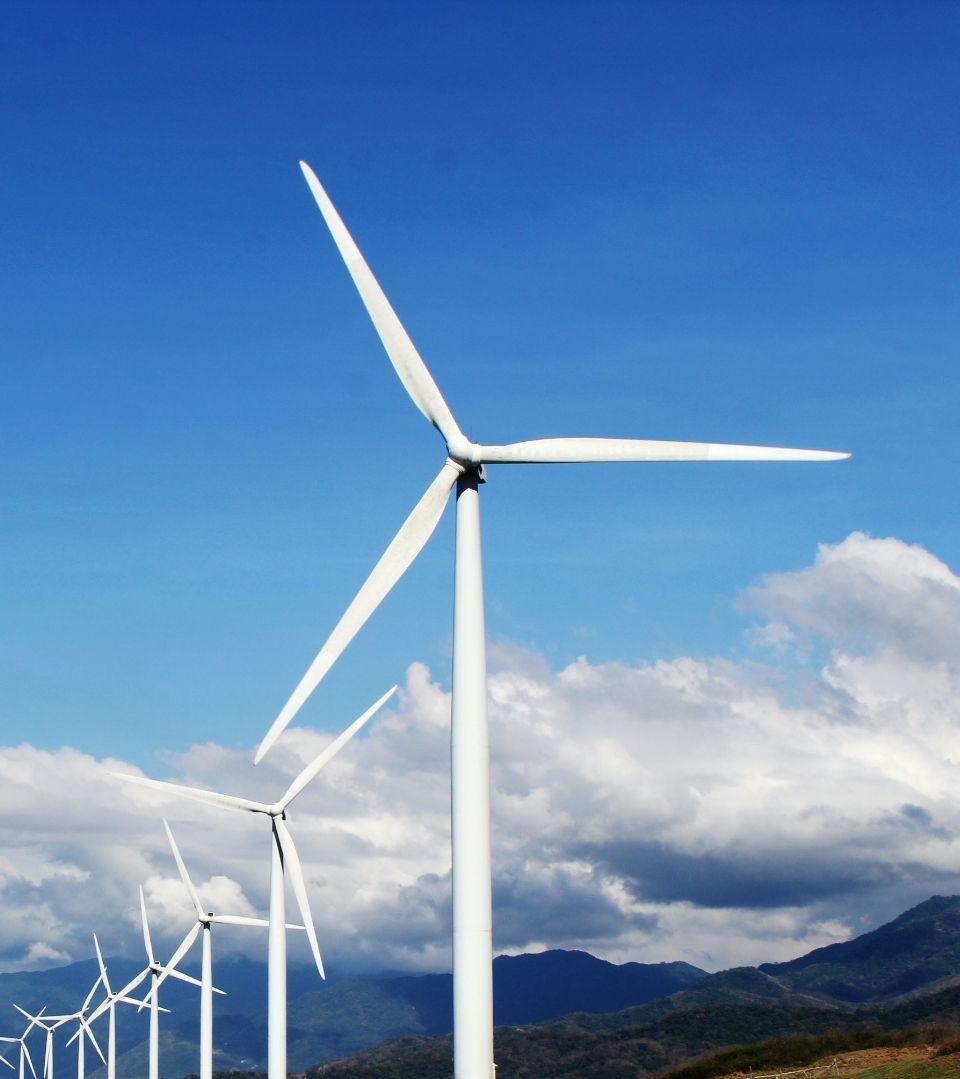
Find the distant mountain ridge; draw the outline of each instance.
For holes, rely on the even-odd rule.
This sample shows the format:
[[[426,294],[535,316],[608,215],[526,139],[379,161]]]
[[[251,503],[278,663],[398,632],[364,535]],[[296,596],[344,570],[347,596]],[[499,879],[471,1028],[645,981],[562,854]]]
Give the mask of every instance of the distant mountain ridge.
[[[857,939],[818,949],[790,962],[729,969],[701,978],[689,989],[611,1014],[573,1014],[520,1030],[501,1027],[497,1033],[497,1058],[506,1073],[559,1078],[635,1076],[670,1068],[703,1052],[788,1035],[818,1035],[835,1028],[862,1027],[897,1030],[929,1023],[960,1023],[960,897],[934,897]],[[367,1051],[350,1060],[320,1066],[308,1073],[308,1079],[430,1079],[451,1076],[449,1038],[406,1038]]]
[[[494,962],[495,1016],[505,1060],[541,1076],[635,1075],[658,1070],[710,1049],[793,1033],[819,1034],[835,1026],[873,1024],[898,1029],[904,1024],[948,1019],[960,1022],[960,897],[934,897],[862,937],[815,950],[792,961],[708,973],[684,963],[614,965],[584,952],[562,951],[499,958]],[[422,1079],[449,1075],[449,1033],[452,1023],[450,974],[347,979],[323,986],[311,968],[291,970],[289,1026],[289,1066],[327,1077]],[[265,968],[251,960],[217,962],[214,979],[231,994],[217,1002],[216,1063],[217,1070],[261,1068],[265,1045]],[[15,989],[23,1006],[74,1007],[97,973],[90,961],[52,971],[0,976],[0,1016]],[[162,1024],[162,1075],[173,1078],[197,1071],[197,999],[189,987],[175,986],[163,1000],[175,1010]],[[119,1079],[143,1075],[146,1063],[143,1021],[121,1011]],[[109,960],[109,970],[120,981],[138,969],[133,961]],[[568,1057],[588,1070],[564,1070]],[[609,1053],[617,1053],[617,1069],[609,1063]]]
[[[452,1028],[452,975],[444,974],[347,979],[323,984],[312,967],[292,967],[289,973],[288,1053],[291,1068],[302,1068],[353,1053],[397,1036],[412,1034],[427,1036],[444,1033]],[[547,1020],[572,1011],[613,1011],[686,989],[708,974],[686,963],[612,964],[584,952],[551,951],[530,955],[498,957],[494,962],[496,1023],[526,1024]],[[216,1000],[215,1058],[218,1069],[261,1067],[265,1058],[266,965],[249,959],[226,959],[214,963],[214,982],[228,994]],[[46,1005],[49,1012],[74,1010],[98,975],[96,961],[87,960],[40,972],[0,975],[0,1017],[10,1016],[9,1033],[18,1033],[22,1024],[9,1007],[15,1003],[30,1010]],[[168,979],[162,990],[162,1003],[173,1011],[161,1021],[162,1074],[170,1078],[197,1071],[199,1028],[196,990]],[[119,1078],[143,1076],[146,1068],[146,1024],[134,1009],[122,1008],[117,1011]],[[143,967],[132,959],[108,958],[108,974],[117,988]]]

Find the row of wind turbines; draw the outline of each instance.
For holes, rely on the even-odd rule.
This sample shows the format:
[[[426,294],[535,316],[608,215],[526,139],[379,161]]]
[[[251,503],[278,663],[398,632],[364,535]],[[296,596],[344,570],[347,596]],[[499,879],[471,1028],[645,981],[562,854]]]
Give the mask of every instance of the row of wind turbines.
[[[299,855],[287,823],[289,807],[318,773],[398,690],[395,685],[351,724],[298,774],[279,799],[273,804],[166,783],[123,773],[113,773],[117,778],[229,809],[266,816],[271,826],[271,864],[269,920],[214,911],[203,905],[167,820],[162,822],[178,872],[196,918],[166,963],[159,962],[153,945],[143,886],[138,890],[146,965],[120,989],[113,989],[96,933],[93,938],[99,973],[76,1012],[49,1015],[44,1007],[34,1014],[14,1005],[28,1023],[20,1035],[0,1037],[0,1042],[19,1046],[19,1079],[26,1079],[25,1068],[38,1079],[27,1040],[35,1029],[45,1034],[42,1079],[54,1079],[54,1039],[57,1031],[76,1023],[76,1030],[65,1044],[76,1042],[77,1079],[84,1079],[86,1072],[86,1044],[87,1040],[106,1067],[107,1079],[116,1079],[116,1010],[121,1004],[149,1010],[148,1079],[160,1079],[159,1016],[168,1010],[159,1006],[159,988],[169,976],[200,989],[199,1079],[211,1079],[213,1074],[214,996],[224,992],[213,985],[212,928],[215,924],[268,929],[268,998],[269,1002],[268,1061],[286,1075],[286,931],[305,930],[320,977],[325,974]],[[177,968],[201,937],[201,976],[199,980]],[[289,878],[303,924],[286,922],[285,886]],[[94,1022],[107,1015],[107,1052],[102,1050],[93,1030]],[[149,990],[142,999],[133,995],[149,977]],[[14,1065],[0,1054],[0,1062],[13,1070]],[[98,1004],[92,1004],[99,991],[103,994]]]
[[[349,644],[424,548],[439,523],[451,494],[456,489],[451,739],[454,1038],[455,1079],[493,1079],[492,913],[491,890],[489,756],[486,705],[486,665],[479,493],[490,465],[565,463],[723,461],[835,461],[850,455],[828,451],[620,438],[551,438],[500,445],[479,444],[468,439],[314,172],[301,161],[303,175],[392,364],[410,399],[445,441],[445,457],[442,466],[348,606],[260,744],[255,764],[269,751]],[[286,821],[289,805],[319,771],[393,694],[395,686],[348,728],[297,777],[280,800],[272,804],[125,775],[121,778],[227,809],[265,816],[270,822],[271,879],[268,956],[268,1079],[286,1079],[286,934],[284,881],[289,878],[320,975],[323,969],[300,860]],[[107,997],[86,1017],[86,1006],[69,1018],[28,1017],[33,1024],[76,1021],[81,1045],[93,1019],[123,1003],[149,973],[154,984],[139,1006],[151,1008],[151,1046],[158,1020],[157,989],[203,932],[201,1079],[210,1079],[212,1063],[212,997],[210,927],[214,922],[261,922],[205,912],[170,835],[178,867],[196,909],[197,921],[165,967],[156,962],[148,945],[149,966],[116,996],[111,995],[102,960],[100,980]],[[396,471],[378,470],[376,485]]]

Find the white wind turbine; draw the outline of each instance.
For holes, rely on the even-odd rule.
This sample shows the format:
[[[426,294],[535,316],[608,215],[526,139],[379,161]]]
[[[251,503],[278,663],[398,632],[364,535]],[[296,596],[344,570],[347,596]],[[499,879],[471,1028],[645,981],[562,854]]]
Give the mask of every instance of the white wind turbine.
[[[289,877],[304,924],[294,928],[305,928],[320,976],[325,976],[300,860],[286,821],[289,806],[319,772],[393,695],[398,687],[394,686],[330,743],[293,781],[280,799],[271,804],[121,773],[112,773],[118,778],[228,809],[264,815],[271,821],[271,864],[268,948],[268,1079],[286,1079],[286,967],[285,874]],[[191,891],[199,914],[203,911],[174,844],[174,849],[181,875]],[[234,921],[238,919],[222,917],[214,920]],[[173,959],[179,960],[180,948]]]
[[[155,1008],[158,990],[167,975],[179,976],[199,986],[201,990],[200,1051],[200,1079],[211,1079],[213,1071],[213,993],[224,995],[223,991],[212,985],[212,949],[211,928],[213,923],[261,927],[268,927],[270,923],[266,920],[244,916],[219,914],[205,910],[189,875],[168,823],[165,819],[163,823],[180,876],[196,913],[196,921],[175,952],[166,969],[160,972],[147,998]],[[202,930],[201,981],[197,981],[172,969],[190,949]],[[305,927],[288,923],[286,928],[301,929]],[[152,1073],[150,1079],[157,1079]]]
[[[90,1041],[103,1063],[107,1064],[107,1060],[102,1051],[89,1024],[88,1013],[93,997],[103,980],[98,976],[78,1011],[57,1021],[58,1027],[72,1021],[79,1025],[74,1037],[69,1039],[68,1044],[78,1037],[77,1056],[77,1079],[85,1079],[85,1035]]]
[[[29,1051],[26,1040],[36,1024],[36,1020],[30,1017],[30,1021],[20,1037],[16,1038],[5,1036],[0,1038],[0,1042],[19,1045],[19,1058],[18,1079],[25,1079],[25,1072],[24,1063],[28,1065],[33,1077],[37,1079],[37,1075]],[[13,1066],[4,1058],[0,1057],[12,1070]],[[42,1015],[46,1008],[42,1008],[40,1014]]]
[[[140,1007],[144,1006],[149,1000],[150,1016],[148,1047],[148,1079],[159,1079],[159,1005],[158,992],[159,984],[168,976],[201,988],[201,1017],[203,1013],[203,998],[204,984],[199,980],[176,969],[177,965],[189,949],[196,937],[197,926],[191,930],[184,939],[166,966],[158,962],[153,950],[142,885],[139,892],[143,939],[148,962],[147,970],[151,978],[151,988]],[[210,985],[210,992],[223,993]],[[172,835],[167,828],[171,844],[173,843]]]
[[[374,610],[420,552],[436,528],[454,485],[457,491],[451,738],[454,998],[454,1054],[456,1079],[489,1079],[492,1075],[492,923],[490,893],[489,757],[486,710],[486,671],[478,488],[485,464],[688,461],[822,461],[843,459],[849,454],[820,451],[687,442],[597,438],[554,438],[499,445],[474,444],[462,432],[420,356],[313,171],[302,161],[300,167],[394,368],[415,405],[440,433],[447,447],[444,464],[358,592],[264,738],[255,759],[261,759]]]
[[[45,1032],[45,1044],[43,1068],[42,1072],[44,1079],[53,1079],[54,1069],[53,1054],[54,1050],[53,1043],[54,1031],[61,1022],[71,1017],[67,1016],[53,1016],[45,1014],[45,1007],[36,1015],[31,1014],[18,1005],[13,1005],[16,1010],[29,1020],[29,1024],[23,1036],[24,1040],[34,1025]],[[23,1048],[26,1049],[26,1043],[22,1042]],[[31,1070],[34,1070],[31,1061]]]
[[[128,994],[141,984],[150,972],[149,967],[141,971],[121,989],[115,993],[111,988],[107,971],[97,937],[94,932],[93,936],[100,973],[100,977],[105,993],[105,999],[95,1008],[86,1021],[86,1025],[91,1024],[106,1011],[108,1016],[107,1079],[115,1079],[116,1069],[116,1004],[123,1003],[139,1007],[145,1002],[130,997]],[[84,1027],[80,1026],[68,1042],[69,1044],[83,1033]]]

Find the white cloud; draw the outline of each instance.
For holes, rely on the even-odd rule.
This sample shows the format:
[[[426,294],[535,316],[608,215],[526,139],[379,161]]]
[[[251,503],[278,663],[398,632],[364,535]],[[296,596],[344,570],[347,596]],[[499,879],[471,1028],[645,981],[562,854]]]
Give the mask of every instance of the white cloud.
[[[685,959],[709,967],[787,958],[862,929],[931,893],[960,887],[960,799],[956,780],[960,749],[960,579],[924,549],[855,533],[836,546],[822,545],[812,567],[769,576],[746,592],[742,603],[760,619],[747,638],[777,663],[677,657],[638,667],[580,659],[558,672],[532,653],[503,643],[490,649],[490,698],[498,945],[509,950],[582,946],[617,960]],[[143,881],[157,939],[172,947],[192,917],[166,847],[159,816],[168,816],[204,902],[231,914],[266,912],[270,835],[265,821],[117,783],[107,772],[135,768],[64,749],[52,754],[21,746],[0,751],[0,958],[7,968],[87,955],[90,930],[102,931],[109,951],[139,951],[136,885]],[[448,697],[423,665],[413,664],[396,706],[330,764],[292,807],[290,824],[306,866],[320,938],[332,965],[437,968],[448,964],[449,876]],[[247,754],[204,743],[169,761],[169,779],[271,801],[332,736],[298,728],[256,769]],[[256,933],[221,933],[217,950],[263,951]]]

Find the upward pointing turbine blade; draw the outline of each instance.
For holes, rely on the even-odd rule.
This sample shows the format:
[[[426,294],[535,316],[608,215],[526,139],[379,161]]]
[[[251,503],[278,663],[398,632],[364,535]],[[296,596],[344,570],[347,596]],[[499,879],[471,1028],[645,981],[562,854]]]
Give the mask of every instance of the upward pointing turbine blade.
[[[464,438],[435,382],[315,174],[308,164],[301,160],[300,167],[342,257],[389,357],[408,394],[421,412],[440,432],[448,444]]]
[[[97,959],[99,965],[102,983],[108,996],[112,995],[106,968],[104,963],[96,932],[93,937]]]
[[[394,685],[323,750],[320,755],[298,775],[279,802],[280,807],[285,810],[293,800],[319,772],[396,692],[399,686]]]
[[[205,913],[198,894],[190,878],[168,823],[164,818],[163,823],[172,852],[182,881],[194,905],[197,915],[202,918]],[[171,960],[168,967],[177,965]]]
[[[259,763],[354,637],[419,554],[435,530],[445,509],[452,488],[464,470],[449,458],[439,473],[403,524],[361,587],[260,744],[254,759]]]
[[[480,446],[478,456],[483,463],[556,463],[706,461],[827,461],[848,458],[850,454],[827,451],[724,444],[628,439],[586,438],[553,438],[496,446]]]
[[[301,863],[291,834],[282,817],[274,817],[273,822],[283,858],[285,873],[289,876],[311,948],[321,978],[325,980],[325,974],[305,884]]]
[[[142,884],[139,889],[142,929],[144,943],[148,961],[152,968],[155,962],[145,904],[145,899]]]

